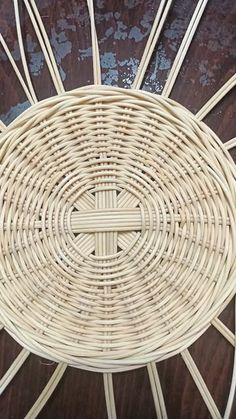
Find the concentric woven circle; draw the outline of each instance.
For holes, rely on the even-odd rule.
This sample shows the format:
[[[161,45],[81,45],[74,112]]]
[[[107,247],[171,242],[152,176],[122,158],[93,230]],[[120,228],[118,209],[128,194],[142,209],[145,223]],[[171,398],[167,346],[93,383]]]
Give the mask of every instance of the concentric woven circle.
[[[234,165],[224,147],[209,128],[176,102],[156,95],[138,91],[107,87],[89,86],[41,102],[25,112],[1,135],[0,184],[0,299],[0,314],[6,328],[22,345],[45,357],[89,369],[106,370],[124,370],[154,360],[161,360],[189,346],[209,325],[235,291],[235,260],[236,248],[235,203],[236,189]]]

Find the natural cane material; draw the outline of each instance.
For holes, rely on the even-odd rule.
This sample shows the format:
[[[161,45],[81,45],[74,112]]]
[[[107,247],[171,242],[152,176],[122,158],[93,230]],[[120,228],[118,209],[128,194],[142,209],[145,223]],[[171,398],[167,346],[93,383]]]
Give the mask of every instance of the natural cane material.
[[[90,86],[51,98],[33,106],[8,127],[2,137],[5,147],[2,148],[0,172],[0,227],[2,232],[0,237],[2,277],[0,285],[1,305],[1,317],[7,329],[23,346],[40,355],[76,366],[103,371],[123,370],[168,357],[189,346],[209,325],[235,291],[235,255],[236,249],[235,204],[236,189],[234,165],[227,151],[208,127],[180,105],[170,99],[134,90],[128,91],[118,88]]]
[[[0,394],[4,391],[29,356],[31,351],[60,362],[44,389],[26,416],[31,419],[36,418],[62,378],[68,364],[87,369],[103,371],[105,397],[109,419],[117,419],[111,371],[121,371],[143,365],[147,367],[157,418],[167,418],[167,412],[155,361],[180,353],[213,419],[220,419],[221,415],[207,386],[187,348],[211,324],[234,346],[234,360],[231,383],[223,419],[230,417],[236,386],[236,353],[235,336],[217,317],[235,293],[235,227],[234,218],[236,199],[234,165],[227,151],[236,145],[235,137],[223,145],[201,121],[235,85],[236,79],[234,74],[194,116],[178,104],[168,99],[207,4],[207,0],[198,1],[162,92],[162,97],[134,90],[141,87],[150,60],[174,1],[161,0],[131,91],[101,86],[101,73],[93,1],[87,0],[91,29],[94,86],[65,93],[57,64],[41,17],[34,0],[23,0],[42,51],[56,91],[60,96],[36,104],[38,100],[27,64],[21,27],[18,0],[13,0],[18,41],[25,81],[1,33],[0,42],[27,97],[33,107],[7,128],[0,120],[0,189],[0,263],[1,269],[0,284],[0,329],[4,328],[25,347],[0,380]]]

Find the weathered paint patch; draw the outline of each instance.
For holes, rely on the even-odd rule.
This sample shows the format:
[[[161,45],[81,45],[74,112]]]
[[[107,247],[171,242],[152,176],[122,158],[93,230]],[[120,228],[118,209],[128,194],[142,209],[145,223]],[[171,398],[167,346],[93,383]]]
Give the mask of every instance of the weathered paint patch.
[[[216,72],[219,68],[219,66],[215,64],[216,65],[211,65],[208,60],[201,60],[199,64],[199,70],[201,74],[199,81],[202,86],[206,86],[212,84],[216,81],[215,76],[215,70]]]
[[[0,120],[1,120],[7,125],[17,118],[20,114],[30,107],[31,105],[29,101],[26,101],[22,103],[19,103],[11,107],[7,113],[3,114],[0,115]]]
[[[199,45],[203,47],[207,47],[211,52],[220,53],[227,57],[227,56],[236,57],[236,51],[235,32],[233,23],[227,26],[221,25],[219,23],[209,19],[203,30],[197,33],[197,38]]]
[[[113,20],[114,18],[114,14],[115,13],[111,12],[103,13],[105,12],[101,12],[96,14],[96,22],[97,24],[105,21],[106,22],[110,21],[108,20]]]
[[[106,41],[110,36],[111,38],[111,34],[112,36],[114,32],[114,28],[112,26],[105,31],[105,36],[99,40],[99,45],[100,45]]]
[[[140,21],[140,25],[145,28],[150,32],[151,27],[154,19],[155,15],[151,9],[147,9],[145,13]]]
[[[149,83],[155,90],[159,92],[162,88],[162,84],[157,81],[158,77],[158,73],[159,71],[163,71],[170,70],[171,66],[171,59],[166,56],[166,53],[163,47],[162,43],[160,43],[160,44],[155,57],[155,61],[152,62],[152,65],[150,69],[151,74],[145,84],[146,88],[147,87]]]
[[[127,39],[128,36],[127,27],[122,21],[117,21],[117,28],[114,34],[114,39],[117,40],[123,40]]]
[[[67,15],[67,19],[71,19],[77,22],[78,22],[78,24],[85,27],[90,26],[90,21],[88,12],[87,8],[83,2],[82,3],[78,1],[78,2],[73,1],[72,4],[72,13],[71,13]]]
[[[63,19],[58,19],[57,21],[57,25],[62,31],[65,30],[70,30],[74,32],[76,32],[76,26],[74,24],[70,24],[66,18],[61,18]]]
[[[114,33],[114,29],[115,28],[111,27],[107,29],[105,33],[105,35],[106,39]]]
[[[156,78],[151,84],[149,81],[145,81],[142,87],[142,90],[150,92],[161,93],[161,90],[162,92],[164,86],[162,82],[161,82]]]
[[[65,80],[66,76],[66,74],[61,65],[62,61],[65,57],[71,53],[72,48],[72,44],[70,40],[69,41],[66,35],[64,30],[59,33],[56,32],[55,28],[52,28],[51,33],[50,42],[53,48],[53,50],[55,54],[56,60],[59,65],[60,75],[61,73],[62,80]]]
[[[162,51],[158,54],[157,59],[157,63],[158,69],[162,71],[165,70],[169,70],[171,67],[171,61],[170,59],[166,57],[166,55],[164,51]]]
[[[30,71],[32,75],[37,76],[40,74],[41,70],[43,67],[45,59],[43,53],[40,51],[32,54],[31,54],[29,66],[30,66]]]
[[[102,71],[102,80],[104,84],[109,85],[117,85],[118,81],[118,72],[117,65],[116,54],[111,52],[106,52],[100,56],[100,59]]]
[[[97,0],[96,5],[99,9],[105,8],[104,7],[105,0]]]
[[[87,58],[90,57],[92,57],[92,47],[89,47],[85,49],[79,49],[79,54],[78,61],[82,61]]]
[[[179,41],[183,38],[186,29],[185,26],[186,26],[183,18],[179,17],[172,21],[170,25],[164,32],[164,36],[168,41],[168,46],[171,50],[176,51],[178,46]]]
[[[27,34],[26,42],[27,47],[27,51],[29,54],[30,60],[29,65],[31,74],[35,76],[39,75],[44,64],[45,59],[43,54],[42,51],[37,51],[37,43],[33,41],[31,34]]]
[[[143,0],[124,0],[124,5],[130,9],[135,7],[140,4],[142,4]]]
[[[20,59],[20,53],[19,49],[18,44],[15,40],[14,43],[13,50],[11,50],[11,53],[15,61],[21,60]],[[1,47],[0,54],[0,61],[8,61],[7,55],[5,53],[2,49]]]
[[[132,27],[129,33],[128,38],[130,39],[134,39],[135,42],[139,42],[143,40],[144,36],[145,38],[147,34],[147,32],[143,33],[142,32],[139,27],[135,26],[133,27]]]
[[[100,61],[102,69],[103,68],[110,69],[108,68],[113,68],[117,65],[116,58],[116,54],[112,52],[106,52],[100,56]]]
[[[104,73],[102,73],[102,80],[105,85],[117,85],[118,81],[118,70],[116,69],[107,69],[109,70]]]
[[[122,86],[125,87],[131,87],[138,69],[139,60],[135,58],[129,58],[118,62],[119,67],[123,68],[122,69],[121,74],[122,72]]]
[[[51,32],[51,36],[50,41],[56,55],[57,59],[59,63],[69,54],[70,54],[72,49],[72,45],[71,41],[68,40],[64,31],[58,33],[57,34],[54,27]]]

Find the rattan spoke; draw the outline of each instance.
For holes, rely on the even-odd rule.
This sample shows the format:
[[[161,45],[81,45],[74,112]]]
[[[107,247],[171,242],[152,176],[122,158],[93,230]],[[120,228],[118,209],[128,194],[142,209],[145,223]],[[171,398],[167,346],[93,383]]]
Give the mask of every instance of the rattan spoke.
[[[56,90],[58,94],[63,93],[64,89],[61,79],[60,75],[53,53],[49,40],[47,35],[41,18],[35,3],[34,0],[24,0],[25,5],[26,7],[33,26],[38,40],[43,53],[53,82]]]
[[[182,357],[200,393],[213,419],[221,419],[222,417],[209,391],[196,365],[188,350],[184,350],[181,354]]]
[[[214,320],[213,318],[212,324],[225,338],[230,343],[234,346],[235,344],[235,339],[234,335],[231,331],[231,330],[227,328],[221,320],[217,318],[215,318]]]
[[[151,31],[143,53],[132,87],[135,89],[139,89],[141,86],[147,69],[151,58],[158,40],[167,17],[170,8],[173,0],[161,0],[155,19],[153,23]]]
[[[35,403],[27,414],[24,419],[35,419],[43,408],[53,393],[62,378],[67,367],[67,365],[62,363],[57,366],[57,367],[49,381],[44,389],[38,398]]]
[[[234,343],[234,360],[233,369],[232,373],[230,390],[226,407],[224,415],[224,419],[229,419],[231,415],[231,412],[235,396],[236,386],[236,298],[234,298],[234,320],[235,324]]]
[[[213,95],[201,109],[197,112],[196,117],[200,120],[204,119],[211,110],[223,99],[226,94],[230,92],[231,89],[235,87],[236,83],[236,74],[235,74]]]
[[[157,419],[166,419],[168,418],[164,399],[163,395],[160,381],[156,366],[157,365],[153,362],[147,365],[150,383],[154,401],[156,411]]]
[[[27,97],[31,104],[35,103],[26,84],[16,64],[8,47],[6,43],[1,34],[0,35],[0,42],[9,60],[18,79]]]
[[[116,411],[115,403],[113,386],[112,375],[111,373],[104,373],[103,376],[104,382],[105,400],[106,398],[107,413],[108,419],[115,419],[117,418]]]
[[[234,138],[233,138],[225,143],[224,144],[228,151],[229,150],[233,148],[236,147],[236,137]]]
[[[186,55],[191,44],[193,38],[198,26],[207,4],[209,0],[199,0],[195,9],[192,17],[189,24],[177,53],[166,82],[161,95],[168,97],[170,94],[174,85]]]
[[[22,36],[20,20],[18,2],[18,0],[13,0],[14,4],[15,17],[17,33],[18,40],[20,53],[24,72],[28,87],[29,90],[32,98],[35,104],[37,102],[37,98],[35,92],[31,79],[26,59],[23,41]]]
[[[93,0],[87,0],[88,7],[90,16],[91,26],[91,30],[92,48],[93,64],[94,84],[101,84],[101,73],[100,60],[98,43],[96,31],[95,22],[94,9]]]
[[[10,382],[13,380],[17,373],[24,363],[29,356],[30,354],[30,352],[25,349],[22,349],[18,356],[16,358],[13,362],[10,367],[4,375],[0,380],[0,395],[2,394]]]

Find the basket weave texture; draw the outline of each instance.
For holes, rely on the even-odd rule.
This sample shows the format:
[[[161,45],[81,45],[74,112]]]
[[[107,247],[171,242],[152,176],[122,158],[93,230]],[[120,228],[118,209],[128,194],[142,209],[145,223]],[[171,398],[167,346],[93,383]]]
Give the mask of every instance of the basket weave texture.
[[[183,350],[201,335],[235,292],[235,266],[236,246],[235,209],[236,185],[235,167],[227,151],[212,131],[182,106],[170,99],[140,91],[101,86],[88,86],[48,99],[34,105],[9,126],[2,135],[0,167],[0,255],[1,271],[0,292],[1,298],[0,315],[8,332],[27,349],[50,359],[83,368],[102,371],[115,371],[133,368],[151,361],[164,359]]]

